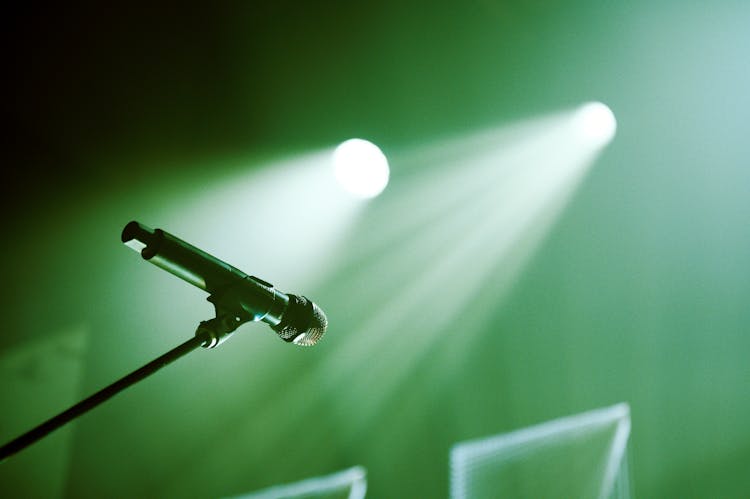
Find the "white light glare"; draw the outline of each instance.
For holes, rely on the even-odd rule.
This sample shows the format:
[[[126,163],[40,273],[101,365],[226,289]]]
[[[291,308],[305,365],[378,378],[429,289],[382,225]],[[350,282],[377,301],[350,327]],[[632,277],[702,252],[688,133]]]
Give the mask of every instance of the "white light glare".
[[[389,167],[386,157],[378,147],[369,141],[358,139],[350,139],[340,144],[333,153],[333,160],[336,179],[343,188],[355,196],[362,198],[372,198],[381,193],[387,185],[389,177]]]
[[[608,106],[600,102],[589,102],[580,107],[576,115],[576,123],[583,139],[589,141],[592,145],[603,146],[610,142],[614,136],[617,127],[617,123],[614,115]]]

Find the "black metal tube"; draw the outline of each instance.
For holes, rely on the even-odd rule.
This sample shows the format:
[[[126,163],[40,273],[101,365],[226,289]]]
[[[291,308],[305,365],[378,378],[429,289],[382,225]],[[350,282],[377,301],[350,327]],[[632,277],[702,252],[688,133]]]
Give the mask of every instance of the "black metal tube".
[[[0,461],[5,459],[39,440],[63,425],[97,406],[128,387],[145,378],[165,366],[207,342],[208,338],[203,335],[198,335],[185,342],[145,365],[97,392],[66,410],[11,441],[0,447]]]

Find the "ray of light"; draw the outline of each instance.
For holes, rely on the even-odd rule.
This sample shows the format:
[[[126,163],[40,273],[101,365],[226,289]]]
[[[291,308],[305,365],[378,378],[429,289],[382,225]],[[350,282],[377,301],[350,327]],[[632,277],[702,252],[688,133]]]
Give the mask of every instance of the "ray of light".
[[[412,154],[413,164],[400,184],[399,157],[394,154],[391,186],[362,213],[344,251],[339,249],[326,296],[331,324],[325,344],[325,359],[284,384],[284,389],[268,395],[249,423],[234,429],[232,440],[220,437],[211,455],[217,457],[216,473],[221,473],[218,457],[238,441],[281,440],[294,438],[296,448],[315,448],[321,443],[316,433],[302,432],[298,425],[301,418],[314,427],[319,418],[311,415],[324,412],[336,422],[336,437],[346,441],[362,433],[380,417],[384,405],[435,344],[454,329],[461,329],[462,341],[470,341],[482,328],[464,326],[477,323],[498,303],[486,302],[482,289],[493,287],[492,299],[497,301],[510,286],[561,211],[602,145],[581,140],[575,110],[481,134],[422,151],[422,163]]]

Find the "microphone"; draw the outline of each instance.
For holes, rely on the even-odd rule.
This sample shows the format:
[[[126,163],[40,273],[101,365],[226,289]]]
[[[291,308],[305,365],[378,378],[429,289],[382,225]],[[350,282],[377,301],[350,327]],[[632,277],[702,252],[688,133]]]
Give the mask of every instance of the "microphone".
[[[217,318],[201,323],[197,331],[209,335],[208,348],[213,348],[225,340],[240,324],[250,321],[261,321],[266,323],[285,341],[302,346],[312,346],[318,342],[327,328],[327,318],[321,309],[310,300],[302,296],[280,292],[270,283],[249,275],[178,238],[160,229],[153,229],[132,220],[124,228],[121,238],[124,244],[141,254],[142,258],[156,265],[191,284],[209,293],[208,301],[212,302],[216,308]]]

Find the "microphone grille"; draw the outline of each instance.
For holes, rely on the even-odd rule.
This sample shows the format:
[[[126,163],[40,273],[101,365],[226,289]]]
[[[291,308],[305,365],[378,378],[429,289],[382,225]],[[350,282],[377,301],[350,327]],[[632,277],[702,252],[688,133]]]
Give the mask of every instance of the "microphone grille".
[[[283,340],[301,346],[313,346],[319,341],[325,332],[328,324],[327,318],[323,311],[314,303],[303,296],[298,296],[290,294],[289,296],[290,300],[287,309],[283,315],[281,321],[278,325],[272,327]]]

